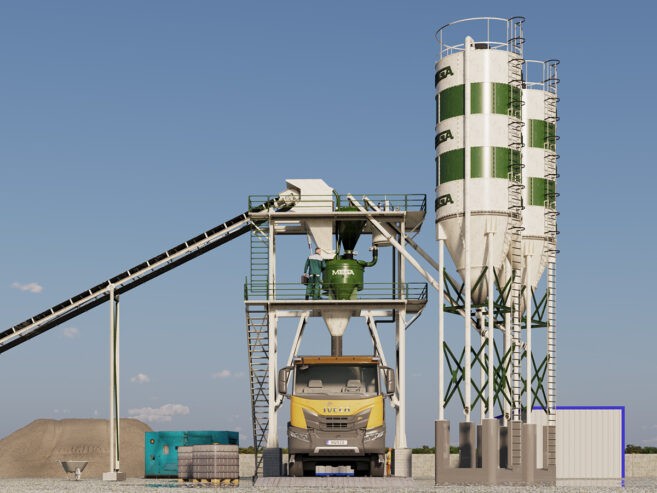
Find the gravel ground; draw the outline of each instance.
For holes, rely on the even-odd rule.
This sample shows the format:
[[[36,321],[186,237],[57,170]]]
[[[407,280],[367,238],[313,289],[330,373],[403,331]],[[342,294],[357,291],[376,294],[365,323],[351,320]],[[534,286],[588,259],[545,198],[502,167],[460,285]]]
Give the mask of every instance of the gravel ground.
[[[180,484],[175,480],[128,479],[124,482],[113,483],[92,479],[87,480],[83,478],[79,481],[60,479],[0,479],[0,493],[41,493],[58,492],[87,493],[106,492],[141,493],[177,490],[181,491],[208,490],[267,492],[281,492],[281,488],[255,488],[249,478],[242,479],[238,488],[225,487],[219,488],[207,486]],[[496,492],[516,492],[529,491],[538,493],[543,492],[557,492],[561,493],[582,492],[657,492],[657,477],[652,478],[631,478],[626,481],[625,488],[594,486],[521,487],[499,486],[494,487],[476,486],[446,486],[436,487],[431,479],[415,480],[412,488],[353,488],[341,489],[344,493],[355,492],[377,491],[375,493],[422,492],[452,493],[457,492],[479,493]],[[330,489],[318,488],[291,488],[294,493],[316,493],[318,489],[328,491]]]

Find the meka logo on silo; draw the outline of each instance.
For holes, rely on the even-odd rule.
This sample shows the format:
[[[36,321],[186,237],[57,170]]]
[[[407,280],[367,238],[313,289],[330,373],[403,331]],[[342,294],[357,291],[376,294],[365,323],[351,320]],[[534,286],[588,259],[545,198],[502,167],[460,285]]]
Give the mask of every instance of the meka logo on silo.
[[[446,66],[437,73],[437,82],[439,82],[444,79],[451,75],[454,75],[453,70],[452,72],[451,66]]]
[[[451,130],[448,129],[439,133],[437,137],[437,143],[438,145],[445,142],[450,139],[454,139],[453,134],[452,136]]]
[[[442,207],[449,204],[453,204],[454,203],[452,199],[450,194],[447,194],[440,196],[436,199],[435,204],[435,210],[437,210]]]

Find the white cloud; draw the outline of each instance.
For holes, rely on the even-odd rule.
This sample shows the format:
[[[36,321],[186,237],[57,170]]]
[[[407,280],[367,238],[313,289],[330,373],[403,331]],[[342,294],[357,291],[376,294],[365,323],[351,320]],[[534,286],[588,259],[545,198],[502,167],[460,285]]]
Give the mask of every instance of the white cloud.
[[[179,404],[167,404],[157,408],[147,407],[129,410],[129,414],[132,418],[148,422],[171,422],[174,415],[187,415],[190,411],[190,407]]]
[[[237,378],[243,377],[245,373],[241,372],[231,372],[233,371],[226,369],[224,369],[212,374],[211,377],[214,379],[223,379],[232,377]]]
[[[141,373],[139,373],[131,378],[131,382],[136,383],[142,384],[151,382],[150,381],[150,377],[148,375]]]
[[[71,339],[75,338],[79,336],[79,331],[77,328],[73,327],[67,327],[63,329],[63,333],[64,337]]]
[[[12,288],[17,289],[24,292],[28,292],[36,294],[43,291],[43,286],[35,282],[31,282],[26,284],[22,284],[17,282],[13,282],[11,286]]]

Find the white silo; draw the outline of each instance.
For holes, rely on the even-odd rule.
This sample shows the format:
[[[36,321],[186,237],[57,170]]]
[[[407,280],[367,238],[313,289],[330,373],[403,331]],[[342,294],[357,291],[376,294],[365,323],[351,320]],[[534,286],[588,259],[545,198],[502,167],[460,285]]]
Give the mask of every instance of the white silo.
[[[523,112],[523,165],[523,189],[522,272],[521,276],[524,292],[520,305],[520,313],[525,313],[525,350],[526,382],[534,381],[532,360],[536,359],[533,343],[533,320],[535,292],[547,266],[548,270],[545,297],[548,316],[544,326],[547,330],[545,358],[547,374],[543,383],[538,377],[536,383],[547,389],[545,408],[550,426],[556,424],[555,403],[555,359],[556,355],[555,324],[556,226],[556,198],[557,162],[556,143],[558,138],[556,133],[558,92],[557,60],[539,61],[527,60],[524,67]],[[536,388],[526,392],[525,397],[528,423],[532,421],[531,410]]]
[[[436,222],[441,254],[444,243],[463,281],[464,347],[463,375],[464,387],[462,402],[466,422],[470,422],[472,400],[471,311],[476,306],[478,320],[483,323],[482,311],[489,313],[485,342],[483,327],[480,327],[480,345],[488,344],[488,369],[481,365],[479,388],[484,388],[484,380],[489,382],[486,399],[481,408],[487,410],[489,418],[493,417],[494,318],[493,313],[494,270],[499,270],[506,258],[512,238],[518,238],[522,204],[521,160],[522,138],[522,26],[524,19],[475,18],[458,21],[438,29],[437,36],[440,46],[440,55],[435,74],[436,96]],[[472,31],[473,24],[478,24],[477,34]],[[441,388],[440,410],[444,406]],[[442,316],[439,331],[443,330]]]
[[[508,250],[511,218],[515,210],[510,207],[515,183],[519,184],[521,159],[521,126],[522,92],[521,87],[522,55],[521,44],[509,43],[506,37],[502,40],[463,38],[452,44],[446,42],[442,28],[438,33],[441,44],[441,57],[436,66],[436,88],[437,116],[435,145],[437,166],[436,211],[437,235],[444,240],[458,272],[464,281],[468,276],[474,285],[489,264],[496,268],[500,267]],[[485,282],[479,282],[471,300],[476,304],[486,303],[487,286]],[[486,19],[495,22],[509,23],[508,19]]]
[[[524,144],[522,161],[524,165],[523,176],[523,199],[524,207],[522,215],[523,226],[522,239],[523,273],[522,277],[524,285],[535,289],[546,267],[550,244],[553,240],[548,219],[550,211],[555,210],[555,194],[556,190],[555,179],[550,170],[550,163],[555,156],[556,146],[556,84],[551,84],[552,79],[549,74],[556,69],[556,60],[547,62],[528,60],[525,64],[525,88],[523,92],[523,138]]]
[[[556,62],[542,62],[540,77],[536,80],[523,77],[527,65],[523,57],[523,17],[509,18],[473,18],[455,22],[439,28],[440,55],[436,67],[436,216],[438,248],[439,299],[438,334],[439,399],[436,426],[436,484],[461,484],[506,482],[520,484],[554,480],[555,339],[556,171]],[[459,459],[457,468],[449,463],[450,421],[445,419],[445,408],[452,399],[460,401],[465,417],[458,425]],[[531,421],[531,409],[537,402],[548,415],[549,425],[541,430],[544,463],[535,464],[537,427]],[[532,350],[532,327],[547,328],[547,347],[544,360],[536,360]],[[457,314],[463,319],[463,349],[455,336],[445,337],[445,313]],[[445,272],[444,245],[447,249],[463,284]],[[533,307],[535,292],[547,266],[546,294]],[[479,427],[472,422],[472,411],[478,405],[482,414]]]

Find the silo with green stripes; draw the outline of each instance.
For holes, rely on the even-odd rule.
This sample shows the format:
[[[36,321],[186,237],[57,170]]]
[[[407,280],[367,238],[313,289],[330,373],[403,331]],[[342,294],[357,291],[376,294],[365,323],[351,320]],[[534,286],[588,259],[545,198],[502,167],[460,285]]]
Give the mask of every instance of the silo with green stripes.
[[[441,51],[435,72],[436,100],[436,218],[438,239],[443,239],[461,277],[465,282],[467,269],[469,273],[473,304],[481,304],[486,302],[487,282],[478,282],[489,264],[497,270],[503,263],[509,249],[513,220],[520,221],[521,202],[522,96],[522,39],[513,36],[513,26],[523,20],[485,18],[486,28],[481,36],[475,38],[465,35],[460,38],[452,33],[459,23],[453,23],[438,31]]]
[[[522,232],[523,284],[535,289],[546,267],[550,250],[555,248],[556,236],[556,158],[557,86],[558,82],[557,73],[558,60],[542,61],[526,60],[524,65],[523,116],[523,165],[523,228]]]
[[[436,449],[436,484],[492,484],[504,482],[555,484],[556,472],[556,337],[556,181],[557,61],[527,62],[524,58],[524,18],[481,17],[461,20],[442,26],[436,33],[441,50],[435,67],[436,109],[435,145],[436,155],[436,232],[438,243],[438,418],[435,423]],[[452,467],[447,459],[454,434],[445,410],[452,403],[458,403],[464,414],[458,425],[459,467]],[[459,276],[449,275],[445,246]],[[447,323],[445,314],[457,314],[458,324]],[[547,424],[538,426],[537,417],[545,415]]]

